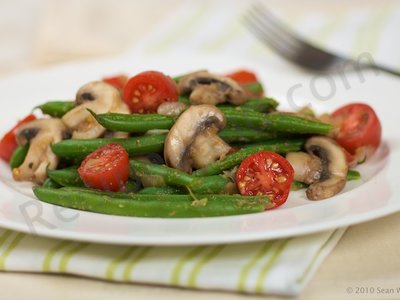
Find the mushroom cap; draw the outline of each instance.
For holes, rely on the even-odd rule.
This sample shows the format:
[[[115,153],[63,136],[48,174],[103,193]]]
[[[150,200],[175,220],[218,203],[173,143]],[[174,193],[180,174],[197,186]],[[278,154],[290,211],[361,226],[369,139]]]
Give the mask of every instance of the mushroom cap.
[[[191,151],[191,147],[195,141],[197,136],[208,130],[213,130],[215,133],[215,137],[218,131],[225,127],[226,123],[226,119],[223,113],[213,105],[203,104],[201,105],[192,106],[184,112],[179,117],[168,133],[164,147],[164,158],[167,164],[167,165],[190,173],[193,165],[193,160]]]
[[[198,72],[192,73],[181,78],[179,82],[178,87],[180,94],[190,94],[190,100],[192,104],[211,104],[215,105],[220,103],[229,102],[236,105],[239,105],[247,101],[248,95],[247,93],[237,82],[230,78],[210,73],[206,71],[202,71]]]
[[[75,102],[77,106],[85,103],[89,103],[93,101],[101,102],[107,104],[112,103],[114,99],[120,100],[120,94],[118,90],[113,86],[102,81],[92,81],[80,87],[76,94]]]
[[[331,197],[340,192],[345,186],[348,167],[345,154],[341,146],[337,144],[334,140],[328,137],[320,136],[316,136],[307,140],[305,144],[305,148],[307,152],[318,157],[321,161],[322,169],[320,175],[320,179],[309,186],[306,192],[307,196],[310,200],[319,200]]]
[[[119,91],[114,87],[101,81],[94,81],[84,85],[78,90],[75,101],[77,106],[62,117],[63,122],[70,128],[73,129],[73,133],[72,138],[81,139],[87,139],[96,138],[102,135],[105,131],[105,130],[88,111],[88,108],[97,114],[111,112],[126,113],[130,112],[128,107],[122,99]]]
[[[44,118],[42,119],[37,119],[19,126],[15,132],[16,139],[18,145],[22,146],[26,144],[31,142],[38,137],[45,135],[53,135],[54,139],[61,140],[63,137],[65,132],[69,131],[61,120],[57,118]]]

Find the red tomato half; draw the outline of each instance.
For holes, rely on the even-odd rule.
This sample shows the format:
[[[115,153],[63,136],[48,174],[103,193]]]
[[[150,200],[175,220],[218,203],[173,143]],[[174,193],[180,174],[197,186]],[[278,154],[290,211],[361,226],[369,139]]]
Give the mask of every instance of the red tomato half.
[[[125,186],[125,184],[129,176],[129,156],[125,149],[118,144],[109,144],[98,149],[86,157],[78,169],[78,172],[85,185],[92,188],[108,191],[118,191]]]
[[[249,83],[253,83],[258,81],[257,76],[253,72],[246,70],[239,70],[237,71],[226,75],[226,76],[234,80],[240,84],[241,85],[247,84]]]
[[[268,195],[276,207],[282,205],[287,200],[291,185],[293,181],[294,170],[290,163],[285,158],[274,152],[259,152],[247,157],[240,165],[236,175],[236,181],[240,194],[245,196]]]
[[[14,151],[17,147],[17,143],[15,134],[15,130],[20,126],[31,121],[35,120],[37,118],[32,114],[30,114],[20,121],[8,132],[3,137],[0,142],[0,158],[8,162],[10,159]]]
[[[160,72],[154,71],[145,71],[129,79],[125,86],[123,91],[124,99],[128,106],[129,106],[132,113],[155,113],[159,105],[164,102],[169,102],[178,101],[178,91],[175,82],[169,77]]]
[[[335,123],[337,123],[340,127],[339,132],[336,137],[337,142],[348,151],[352,154],[356,153],[357,149],[364,148],[368,148],[375,150],[379,145],[381,141],[381,124],[374,110],[369,105],[360,103],[354,103],[341,107],[332,114]]]
[[[120,90],[122,90],[124,87],[128,79],[129,78],[125,75],[115,75],[117,76],[107,77],[103,78],[103,81],[111,85]]]

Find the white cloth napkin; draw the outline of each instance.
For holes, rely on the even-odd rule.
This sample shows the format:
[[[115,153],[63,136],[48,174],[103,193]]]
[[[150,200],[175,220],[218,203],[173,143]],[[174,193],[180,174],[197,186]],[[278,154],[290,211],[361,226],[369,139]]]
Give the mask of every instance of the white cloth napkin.
[[[0,230],[0,269],[7,271],[44,272],[65,273],[122,282],[146,283],[194,288],[232,291],[252,293],[263,293],[293,296],[298,295],[339,240],[346,229],[339,229],[333,231],[313,234],[295,238],[231,245],[172,247],[152,247],[105,245],[44,238],[6,230]]]

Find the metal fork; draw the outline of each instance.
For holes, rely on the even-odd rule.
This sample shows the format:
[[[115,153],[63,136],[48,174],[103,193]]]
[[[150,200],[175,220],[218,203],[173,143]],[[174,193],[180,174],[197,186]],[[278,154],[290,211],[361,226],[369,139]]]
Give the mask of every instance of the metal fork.
[[[356,59],[342,56],[325,50],[315,46],[301,37],[292,32],[265,8],[261,5],[254,4],[244,17],[245,24],[261,41],[269,46],[279,54],[288,60],[300,66],[311,70],[323,72],[338,72],[349,66],[353,66],[356,70],[367,69],[381,70],[394,75],[400,76],[400,72],[384,66],[375,64],[372,56],[368,53],[363,53]],[[361,61],[367,59],[368,61]]]

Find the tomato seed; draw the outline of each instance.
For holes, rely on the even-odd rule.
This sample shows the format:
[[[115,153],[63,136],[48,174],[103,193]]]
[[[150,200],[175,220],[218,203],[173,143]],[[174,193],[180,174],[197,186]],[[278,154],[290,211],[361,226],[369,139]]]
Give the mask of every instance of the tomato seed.
[[[270,168],[272,164],[272,160],[271,159],[267,159],[266,161],[266,165],[269,169]]]
[[[278,176],[276,179],[277,182],[282,183],[287,181],[287,178],[284,176]]]

